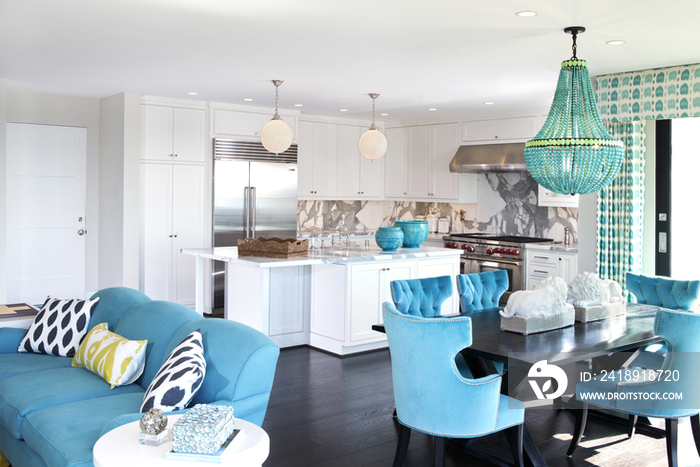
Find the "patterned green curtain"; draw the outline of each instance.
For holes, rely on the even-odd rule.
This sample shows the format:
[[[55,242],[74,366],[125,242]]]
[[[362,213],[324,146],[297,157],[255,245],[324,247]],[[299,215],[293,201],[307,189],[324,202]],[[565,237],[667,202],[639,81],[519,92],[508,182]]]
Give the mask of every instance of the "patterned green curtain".
[[[625,157],[619,173],[612,183],[601,190],[597,197],[597,253],[596,270],[601,278],[615,280],[625,289],[625,275],[627,271],[641,273],[642,262],[645,171],[645,122],[627,122],[603,123],[611,135],[622,140],[625,145]]]

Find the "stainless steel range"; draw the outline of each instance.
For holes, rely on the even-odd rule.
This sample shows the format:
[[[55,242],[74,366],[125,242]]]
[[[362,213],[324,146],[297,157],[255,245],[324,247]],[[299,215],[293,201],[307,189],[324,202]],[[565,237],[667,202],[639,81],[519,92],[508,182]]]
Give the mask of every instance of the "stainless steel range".
[[[460,273],[465,274],[499,270],[505,270],[508,274],[509,288],[501,298],[500,303],[503,307],[513,292],[523,289],[525,281],[524,272],[524,246],[528,243],[552,242],[552,239],[505,235],[478,233],[465,233],[463,234],[453,234],[442,237],[445,241],[445,247],[450,248],[461,249],[462,253],[460,261]]]

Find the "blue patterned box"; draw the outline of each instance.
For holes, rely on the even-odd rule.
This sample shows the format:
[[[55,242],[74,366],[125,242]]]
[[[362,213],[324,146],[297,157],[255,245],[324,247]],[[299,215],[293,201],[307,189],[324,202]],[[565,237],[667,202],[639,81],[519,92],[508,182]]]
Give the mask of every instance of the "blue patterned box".
[[[173,427],[173,451],[180,453],[197,453],[212,454],[216,452],[226,440],[233,430],[234,426],[234,412],[233,407],[202,404],[197,404],[178,420]]]

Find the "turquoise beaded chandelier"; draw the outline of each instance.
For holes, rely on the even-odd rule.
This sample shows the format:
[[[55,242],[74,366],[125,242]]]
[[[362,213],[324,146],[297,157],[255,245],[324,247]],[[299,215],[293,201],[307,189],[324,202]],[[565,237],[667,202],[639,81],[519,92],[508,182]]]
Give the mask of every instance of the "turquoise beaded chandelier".
[[[526,165],[532,177],[541,185],[550,191],[562,194],[587,194],[597,192],[610,183],[617,174],[622,163],[624,150],[623,142],[613,138],[603,126],[597,108],[586,61],[576,58],[576,36],[586,30],[582,27],[569,27],[563,30],[573,36],[573,57],[561,63],[561,69],[552,105],[548,116],[542,128],[535,138],[527,142],[524,152]]]

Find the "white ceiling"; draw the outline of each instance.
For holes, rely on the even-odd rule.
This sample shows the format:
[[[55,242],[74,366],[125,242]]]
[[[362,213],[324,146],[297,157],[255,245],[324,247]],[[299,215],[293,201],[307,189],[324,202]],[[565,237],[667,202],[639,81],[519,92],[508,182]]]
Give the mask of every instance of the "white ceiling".
[[[561,61],[571,57],[571,37],[561,30],[574,24],[588,28],[578,39],[578,57],[588,60],[591,75],[700,62],[700,0],[528,0],[0,0],[0,76],[16,89],[99,98],[124,91],[188,99],[187,92],[198,91],[197,100],[245,104],[242,98],[253,98],[252,106],[274,107],[274,79],[285,80],[280,89],[280,108],[318,115],[364,118],[372,116],[369,92],[378,92],[377,111],[391,114],[378,120],[409,122],[445,121],[449,119],[515,115],[549,108]],[[539,14],[531,18],[516,17],[516,11],[533,10]],[[604,44],[611,39],[625,39],[626,45],[614,47]]]

